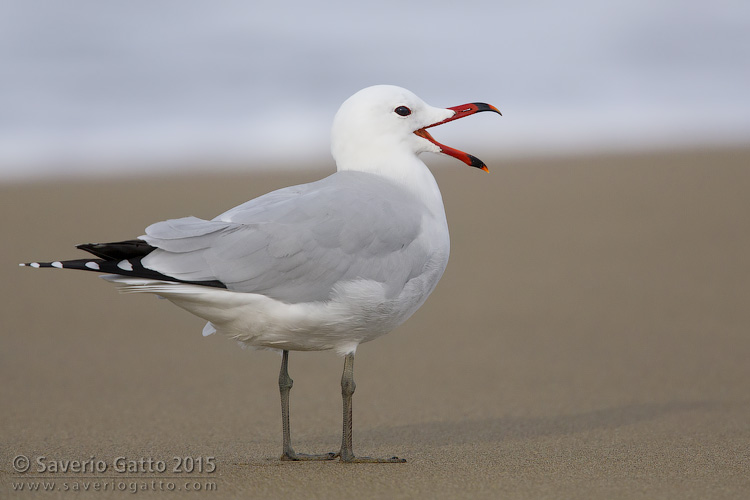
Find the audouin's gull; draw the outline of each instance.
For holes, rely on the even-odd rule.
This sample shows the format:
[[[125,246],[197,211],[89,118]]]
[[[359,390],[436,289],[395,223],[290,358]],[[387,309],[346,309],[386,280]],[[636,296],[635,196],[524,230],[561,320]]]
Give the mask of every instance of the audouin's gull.
[[[444,153],[478,169],[488,170],[478,158],[436,142],[426,129],[482,111],[500,112],[493,106],[479,102],[443,109],[430,106],[408,90],[394,86],[380,85],[362,89],[344,102],[334,118],[330,141],[338,172],[318,181],[277,190],[230,209],[212,220],[189,217],[159,222],[146,228],[146,234],[134,240],[77,246],[98,258],[23,264],[33,267],[57,267],[102,272],[125,293],[151,292],[208,321],[203,335],[219,332],[248,346],[277,349],[283,353],[279,382],[282,406],[283,444],[282,460],[329,460],[338,457],[344,462],[404,462],[397,457],[383,458],[355,457],[352,447],[353,358],[358,345],[386,334],[411,316],[433,291],[446,266],[449,254],[449,235],[442,199],[436,181],[418,155],[423,152]],[[293,383],[287,372],[289,350],[334,350],[345,357],[342,379],[343,415],[342,445],[338,453],[307,455],[296,453],[291,446],[289,422],[289,393]]]

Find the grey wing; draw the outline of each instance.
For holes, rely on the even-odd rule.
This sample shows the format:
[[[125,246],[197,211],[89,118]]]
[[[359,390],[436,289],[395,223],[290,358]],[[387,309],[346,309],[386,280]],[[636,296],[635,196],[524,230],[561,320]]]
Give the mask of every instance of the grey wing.
[[[421,232],[422,216],[419,203],[403,190],[389,183],[370,178],[368,174],[339,173],[315,183],[275,191],[237,207],[210,221],[191,217],[161,222],[150,226],[141,238],[158,248],[142,260],[145,267],[184,281],[218,280],[234,291],[260,293],[290,303],[327,300],[334,286],[341,281],[367,279],[383,283],[389,295],[396,295],[409,279],[421,273],[429,255],[429,249],[421,247],[418,237]]]

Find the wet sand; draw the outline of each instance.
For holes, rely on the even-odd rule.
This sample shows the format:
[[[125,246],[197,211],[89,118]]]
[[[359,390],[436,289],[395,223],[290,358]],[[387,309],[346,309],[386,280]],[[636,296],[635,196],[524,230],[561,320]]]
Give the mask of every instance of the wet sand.
[[[122,497],[119,484],[214,488],[200,495],[213,498],[742,498],[750,491],[750,149],[730,149],[555,159],[487,161],[491,174],[435,160],[452,234],[451,263],[435,293],[410,321],[389,335],[359,348],[355,366],[354,431],[355,454],[406,457],[407,464],[280,463],[281,431],[277,381],[280,358],[276,353],[242,350],[226,338],[201,336],[203,321],[151,296],[123,296],[93,273],[17,268],[20,261],[78,258],[77,243],[137,237],[150,222],[188,215],[208,217],[272,189],[321,177],[324,169],[293,174],[191,175],[119,181],[1,185],[2,286],[0,498],[26,498],[34,495],[13,491],[13,482],[55,481],[58,493],[38,496],[72,498],[69,489],[96,482],[106,491],[77,492],[75,498]],[[340,378],[343,361],[332,353],[291,353],[293,443],[298,452],[337,451],[340,441]],[[39,473],[39,461],[105,462],[107,473]],[[112,471],[117,458],[163,460],[166,473]],[[175,457],[203,458],[204,473],[173,472]],[[32,460],[28,474],[15,473],[11,460],[21,454]]]

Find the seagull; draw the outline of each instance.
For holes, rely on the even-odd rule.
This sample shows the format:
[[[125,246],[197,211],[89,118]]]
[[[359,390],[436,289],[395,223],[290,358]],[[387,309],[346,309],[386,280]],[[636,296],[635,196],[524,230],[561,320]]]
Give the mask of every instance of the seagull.
[[[417,155],[426,152],[446,154],[470,166],[487,171],[485,164],[476,157],[437,142],[427,129],[484,111],[500,113],[494,106],[478,102],[447,108],[432,107],[406,89],[389,85],[377,85],[363,89],[346,100],[335,115],[331,131],[331,151],[337,168],[335,173],[315,182],[279,189],[239,205],[210,220],[188,217],[158,222],[147,227],[143,236],[126,241],[77,245],[96,258],[20,264],[36,268],[78,269],[97,272],[125,293],[153,293],[207,321],[203,335],[219,332],[244,346],[282,351],[279,385],[282,410],[282,460],[339,460],[343,462],[406,462],[398,457],[377,458],[354,456],[352,440],[352,396],[355,390],[353,366],[357,346],[386,334],[407,320],[434,290],[448,263],[450,241],[442,197],[433,175]],[[312,351],[333,350],[345,358],[342,377],[343,423],[342,442],[339,452],[310,455],[295,452],[291,444],[289,397],[293,382],[288,373],[289,351]]]

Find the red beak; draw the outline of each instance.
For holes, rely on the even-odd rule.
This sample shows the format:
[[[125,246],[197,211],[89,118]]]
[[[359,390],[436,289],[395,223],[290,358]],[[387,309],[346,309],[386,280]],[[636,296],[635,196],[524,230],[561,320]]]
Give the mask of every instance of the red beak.
[[[417,130],[413,133],[428,140],[440,148],[440,151],[461,161],[468,165],[481,169],[485,171],[489,171],[485,164],[480,160],[472,155],[444,145],[436,141],[426,130],[426,129],[480,112],[487,111],[496,112],[502,116],[501,112],[494,106],[484,103],[471,103],[448,108],[446,108],[455,111],[454,115],[446,119]]]

